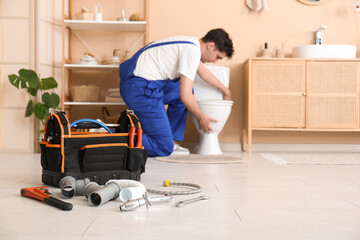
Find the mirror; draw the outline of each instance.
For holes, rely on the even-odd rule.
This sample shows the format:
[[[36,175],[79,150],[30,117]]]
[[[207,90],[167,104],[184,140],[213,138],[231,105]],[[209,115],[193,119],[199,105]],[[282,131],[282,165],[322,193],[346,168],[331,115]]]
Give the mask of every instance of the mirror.
[[[325,3],[329,0],[296,0],[299,2],[306,5],[313,6],[320,5]]]

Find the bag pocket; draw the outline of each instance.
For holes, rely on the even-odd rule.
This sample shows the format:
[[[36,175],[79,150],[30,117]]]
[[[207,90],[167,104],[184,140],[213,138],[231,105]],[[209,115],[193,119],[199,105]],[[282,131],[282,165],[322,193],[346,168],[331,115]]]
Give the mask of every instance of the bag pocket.
[[[61,155],[61,149],[60,144],[51,144],[47,143],[45,144],[41,144],[41,152],[42,156],[41,159],[43,168],[48,170],[60,172],[61,170],[61,164],[62,160]],[[43,148],[45,148],[44,151],[46,154],[43,154]]]
[[[128,148],[128,155],[126,163],[126,168],[130,171],[132,172],[141,170],[140,171],[141,173],[145,172],[145,166],[147,159],[148,155],[148,151],[144,149],[140,148]]]
[[[121,170],[125,169],[125,161],[127,157],[127,151],[128,147],[126,143],[117,143],[115,144],[100,144],[86,145],[81,148],[80,147],[81,169],[82,172],[109,171],[114,170]]]
[[[46,143],[48,142],[42,141],[40,142],[41,158],[41,164],[42,168],[48,170],[47,158],[46,147]]]

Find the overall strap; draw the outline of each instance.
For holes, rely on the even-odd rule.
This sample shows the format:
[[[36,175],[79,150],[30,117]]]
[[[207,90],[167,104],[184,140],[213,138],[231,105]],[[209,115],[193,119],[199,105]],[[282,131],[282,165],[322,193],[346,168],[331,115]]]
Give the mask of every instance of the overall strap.
[[[155,44],[150,43],[143,48],[142,47],[142,51],[144,51],[154,47],[165,46],[163,45],[178,44],[192,44],[196,46],[197,46],[196,44],[190,41],[170,41],[168,42],[155,43]]]

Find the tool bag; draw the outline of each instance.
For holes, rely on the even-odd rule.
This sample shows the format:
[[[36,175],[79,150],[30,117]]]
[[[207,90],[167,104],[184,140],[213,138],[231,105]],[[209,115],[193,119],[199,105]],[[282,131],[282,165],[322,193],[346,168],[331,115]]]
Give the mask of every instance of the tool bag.
[[[148,154],[142,145],[142,129],[139,120],[131,110],[125,110],[119,117],[116,123],[121,125],[116,127],[114,134],[101,122],[89,119],[82,119],[70,124],[64,112],[58,111],[50,114],[45,125],[44,139],[40,142],[41,152],[42,178],[43,183],[59,187],[59,181],[66,176],[71,176],[77,179],[82,179],[87,178],[101,185],[105,184],[109,179],[123,179],[140,180],[140,176],[145,170],[145,166]],[[109,131],[107,132],[71,132],[71,127],[89,123],[101,126]]]

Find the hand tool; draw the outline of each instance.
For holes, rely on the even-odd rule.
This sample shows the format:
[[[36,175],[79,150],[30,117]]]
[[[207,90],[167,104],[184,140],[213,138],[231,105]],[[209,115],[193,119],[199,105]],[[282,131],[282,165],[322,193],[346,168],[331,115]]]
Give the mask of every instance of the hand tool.
[[[154,203],[158,203],[167,202],[171,201],[173,197],[170,195],[161,197],[149,198],[148,197],[146,192],[143,196],[143,198],[139,198],[132,200],[129,201],[121,205],[120,206],[120,211],[124,212],[126,211],[130,211],[140,207],[144,205],[146,205],[147,209]]]
[[[31,198],[39,200],[49,205],[59,208],[59,209],[67,211],[72,209],[73,205],[71,203],[67,203],[51,196],[53,195],[49,192],[47,187],[42,186],[40,187],[33,187],[25,188],[21,189],[21,194],[22,196]]]
[[[204,200],[209,200],[210,198],[210,196],[200,196],[196,198],[195,198],[182,201],[180,201],[176,203],[176,207],[182,207],[186,204],[197,201]]]

